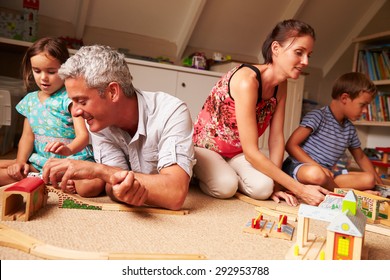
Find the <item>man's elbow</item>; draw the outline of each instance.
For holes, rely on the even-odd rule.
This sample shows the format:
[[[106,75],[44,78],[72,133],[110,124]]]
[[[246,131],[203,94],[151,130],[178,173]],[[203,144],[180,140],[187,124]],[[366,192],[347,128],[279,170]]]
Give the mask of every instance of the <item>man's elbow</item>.
[[[182,184],[182,186],[178,187],[178,189],[177,193],[173,196],[171,197],[170,201],[166,206],[167,209],[174,210],[180,210],[182,207],[188,194],[188,190],[189,184]]]

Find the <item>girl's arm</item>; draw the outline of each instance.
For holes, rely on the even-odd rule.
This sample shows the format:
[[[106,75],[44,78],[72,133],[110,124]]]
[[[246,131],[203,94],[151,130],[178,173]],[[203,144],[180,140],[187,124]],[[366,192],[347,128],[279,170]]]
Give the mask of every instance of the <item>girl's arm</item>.
[[[35,137],[31,127],[27,118],[25,118],[24,121],[22,135],[19,141],[18,145],[18,149],[16,161],[18,163],[23,164],[27,163],[28,160],[33,150],[34,144],[34,139]]]
[[[7,171],[8,175],[12,178],[16,180],[20,180],[24,178],[28,173],[30,171],[30,167],[28,163],[27,163],[30,156],[33,150],[34,144],[34,135],[30,125],[27,118],[25,118],[23,128],[22,135],[19,141],[18,148],[17,157],[14,164],[8,166]]]
[[[73,123],[76,136],[71,143],[67,144],[67,145],[61,142],[56,142],[48,143],[46,147],[45,146],[45,151],[65,156],[69,156],[78,152],[82,151],[89,143],[89,133],[86,127],[84,119],[81,117],[74,117],[72,113]],[[70,111],[72,112],[72,103],[70,106]]]
[[[89,144],[89,133],[87,129],[85,124],[85,120],[81,117],[73,117],[72,116],[74,125],[75,133],[76,137],[75,138],[71,143],[67,145],[71,152],[71,154],[74,154],[81,151],[82,150]]]

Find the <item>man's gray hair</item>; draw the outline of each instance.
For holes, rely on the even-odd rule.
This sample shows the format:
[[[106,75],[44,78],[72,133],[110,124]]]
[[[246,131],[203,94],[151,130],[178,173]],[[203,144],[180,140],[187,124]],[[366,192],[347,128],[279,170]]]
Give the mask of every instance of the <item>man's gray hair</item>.
[[[91,46],[83,46],[61,66],[58,73],[60,77],[64,80],[68,78],[76,78],[80,77],[84,78],[88,87],[97,89],[102,96],[109,83],[114,82],[118,83],[126,96],[131,97],[135,95],[136,90],[132,84],[132,77],[124,56],[124,55],[111,48],[111,47],[99,45],[93,45]]]

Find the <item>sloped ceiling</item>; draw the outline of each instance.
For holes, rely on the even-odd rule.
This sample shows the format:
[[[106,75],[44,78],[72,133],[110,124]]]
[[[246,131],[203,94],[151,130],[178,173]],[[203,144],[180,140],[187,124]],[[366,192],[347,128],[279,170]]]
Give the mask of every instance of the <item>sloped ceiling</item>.
[[[317,39],[310,66],[319,68],[326,74],[350,45],[353,38],[357,36],[384,5],[387,0],[235,0],[84,0],[40,0],[40,15],[50,17],[71,23],[75,30],[75,37],[82,38],[86,27],[104,28],[163,40],[173,43],[176,47],[174,51],[177,59],[181,59],[187,48],[217,51],[235,56],[252,58],[252,62],[262,62],[261,49],[262,42],[276,23],[284,19],[293,18],[302,20],[313,26],[317,35]],[[1,0],[0,6],[20,10],[22,0]]]

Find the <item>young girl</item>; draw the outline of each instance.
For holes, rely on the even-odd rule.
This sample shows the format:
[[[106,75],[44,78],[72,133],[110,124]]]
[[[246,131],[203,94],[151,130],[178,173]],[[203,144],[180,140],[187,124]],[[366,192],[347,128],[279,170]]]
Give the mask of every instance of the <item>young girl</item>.
[[[302,71],[306,67],[314,45],[315,33],[311,26],[298,20],[286,20],[277,24],[265,41],[262,50],[265,64],[253,65],[243,64],[231,70],[215,85],[200,112],[194,127],[195,155],[197,162],[193,169],[202,190],[209,195],[220,198],[228,198],[233,196],[237,190],[255,199],[267,199],[271,196],[276,202],[281,198],[286,200],[289,205],[297,205],[297,196],[309,204],[315,205],[320,203],[328,191],[320,186],[304,185],[296,181],[281,170],[284,151],[284,145],[283,126],[288,78],[297,79]],[[270,154],[268,159],[258,148],[258,139],[264,132],[269,125],[270,131],[268,142]],[[280,191],[274,191],[274,181],[287,189],[296,196]]]
[[[76,159],[93,160],[92,152],[89,147],[89,135],[82,117],[72,117],[71,111],[72,105],[71,101],[68,97],[63,82],[57,72],[61,65],[70,57],[65,43],[60,39],[46,37],[36,41],[27,51],[23,59],[22,66],[23,76],[26,89],[30,92],[16,106],[17,111],[25,117],[22,135],[19,142],[16,161],[0,161],[0,185],[6,185],[20,180],[27,176],[29,172],[42,172],[42,168],[48,158],[53,157],[63,158],[68,156]],[[69,191],[74,191],[74,182],[69,182]]]

